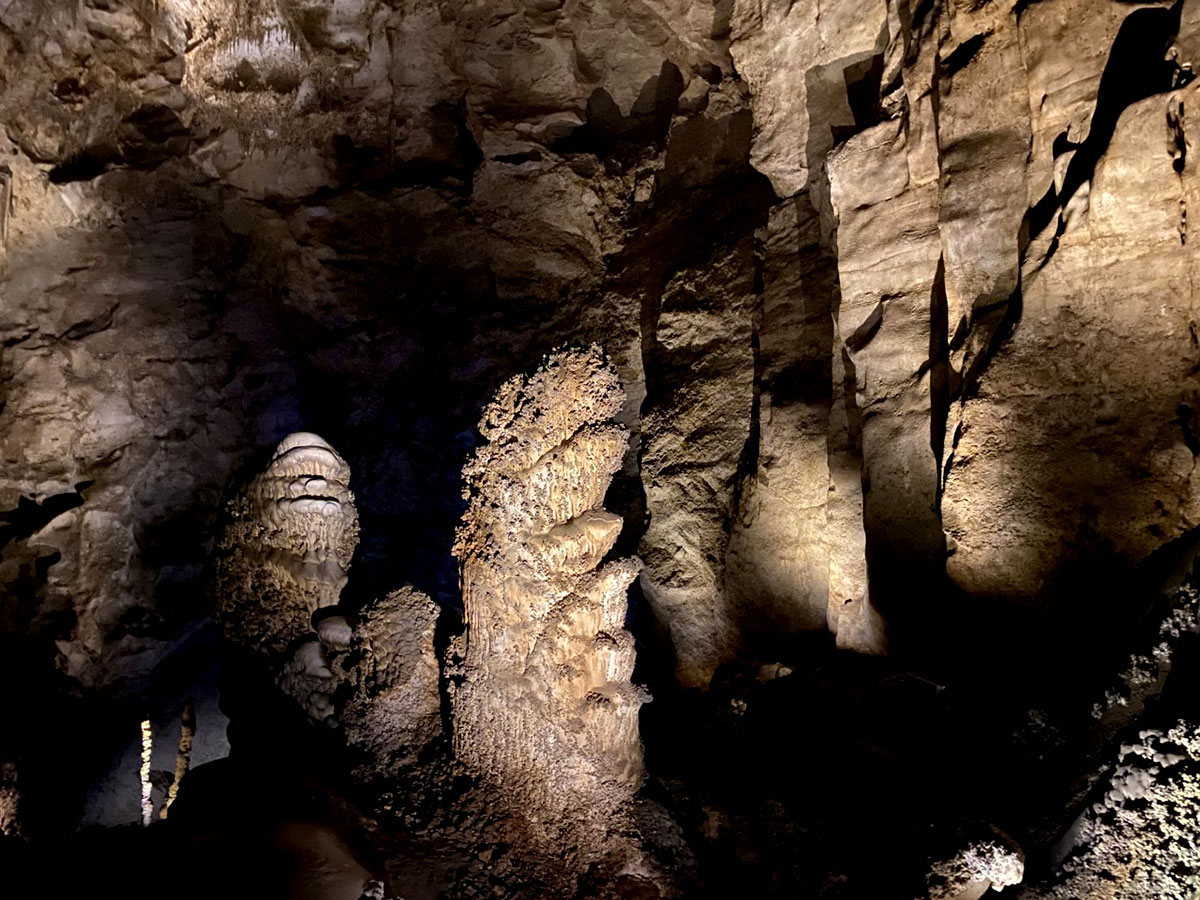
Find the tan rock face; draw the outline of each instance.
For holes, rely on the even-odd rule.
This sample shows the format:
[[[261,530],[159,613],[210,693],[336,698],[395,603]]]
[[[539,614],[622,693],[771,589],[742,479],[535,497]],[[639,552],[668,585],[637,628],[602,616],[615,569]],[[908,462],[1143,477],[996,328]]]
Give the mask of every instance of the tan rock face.
[[[641,471],[650,521],[639,550],[647,565],[641,580],[643,591],[669,632],[677,655],[676,674],[682,684],[705,686],[717,665],[736,656],[740,648],[739,622],[726,585],[725,557],[729,542],[729,519],[735,507],[739,463],[750,432],[754,388],[751,338],[754,306],[747,267],[753,248],[748,240],[725,250],[712,266],[680,273],[664,290],[655,333],[657,359],[669,386],[643,413]],[[677,380],[681,371],[688,371],[687,380]]]
[[[1115,561],[1137,561],[1192,527],[1198,513],[1191,419],[1196,344],[1192,336],[1192,257],[1180,216],[1194,196],[1194,174],[1174,171],[1167,117],[1172,103],[1195,97],[1194,86],[1140,101],[1122,112],[1104,156],[1067,204],[1050,259],[1025,264],[1021,322],[982,383],[978,397],[966,405],[943,508],[947,529],[959,545],[947,564],[951,577],[970,593],[1038,596],[1077,574],[1063,557],[1064,543],[1111,555]],[[1014,479],[1015,466],[1028,474]]]
[[[937,4],[919,11],[902,1],[861,9],[752,4],[734,7],[732,53],[750,84],[756,127],[752,160],[783,198],[816,210],[839,275],[830,303],[851,379],[852,454],[862,452],[863,519],[872,601],[903,617],[913,583],[936,584],[945,566],[952,586],[970,596],[1032,599],[1058,596],[1085,560],[1108,554],[1109,569],[1127,569],[1194,523],[1189,421],[1190,339],[1182,329],[1190,299],[1185,223],[1190,189],[1187,117],[1194,11],[1106,6],[1093,17],[1066,1],[1028,6]],[[788,561],[815,542],[790,539],[756,571],[822,592],[811,566]],[[761,427],[760,463],[785,455],[793,467],[810,455],[791,436],[782,455],[766,425]],[[819,402],[816,428],[830,433],[830,471],[842,415],[820,424],[829,400]],[[768,279],[760,346],[770,346],[772,301]],[[742,515],[756,515],[765,493],[751,489]],[[817,485],[822,477],[812,467],[794,483]],[[828,626],[837,627],[835,588],[830,592]],[[856,479],[851,455],[841,493]],[[804,435],[812,426],[798,423],[784,433]]]
[[[643,777],[637,714],[646,694],[630,682],[634,659],[632,638],[625,629],[626,590],[640,566],[635,558],[602,562],[618,537],[622,521],[601,508],[606,489],[624,454],[627,432],[611,420],[625,399],[615,371],[597,348],[553,353],[534,375],[508,381],[485,411],[479,430],[487,440],[464,470],[464,492],[470,502],[454,548],[461,565],[467,628],[460,683],[453,696],[455,754],[522,817],[534,824],[601,834],[613,824],[612,815],[633,796]],[[584,852],[595,849],[594,840],[579,847]]]

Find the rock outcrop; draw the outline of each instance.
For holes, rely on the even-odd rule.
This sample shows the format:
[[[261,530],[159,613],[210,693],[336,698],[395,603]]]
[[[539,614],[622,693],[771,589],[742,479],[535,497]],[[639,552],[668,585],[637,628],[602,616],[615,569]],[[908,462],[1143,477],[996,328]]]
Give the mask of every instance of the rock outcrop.
[[[479,430],[487,441],[464,469],[464,494],[470,500],[454,550],[461,564],[466,625],[461,667],[453,697],[455,755],[496,792],[513,813],[542,828],[593,835],[577,847],[580,854],[596,853],[595,838],[618,826],[617,813],[634,796],[644,774],[637,712],[648,696],[630,681],[634,660],[633,640],[625,629],[626,591],[640,566],[636,559],[604,561],[617,539],[622,520],[602,508],[605,492],[624,455],[628,433],[612,420],[625,399],[616,372],[597,347],[552,353],[535,375],[509,380],[485,411]]]

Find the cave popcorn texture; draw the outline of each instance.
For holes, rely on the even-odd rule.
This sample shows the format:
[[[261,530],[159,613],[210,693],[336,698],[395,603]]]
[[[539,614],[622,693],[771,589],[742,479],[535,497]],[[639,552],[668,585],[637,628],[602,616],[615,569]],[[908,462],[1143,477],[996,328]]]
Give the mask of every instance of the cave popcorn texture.
[[[228,520],[216,548],[211,589],[216,619],[228,642],[269,659],[288,692],[295,694],[314,716],[324,719],[333,713],[332,702],[321,685],[333,677],[312,619],[318,611],[338,605],[358,539],[358,518],[349,484],[350,468],[326,441],[313,433],[297,432],[282,439],[266,469],[230,500],[226,509]]]
[[[470,500],[454,548],[461,565],[466,624],[462,680],[453,697],[456,755],[520,814],[533,821],[601,831],[613,825],[609,818],[633,796],[644,777],[637,712],[648,695],[630,682],[634,659],[633,640],[625,629],[626,591],[640,567],[636,558],[602,562],[620,534],[621,518],[600,508],[612,475],[619,469],[627,441],[626,430],[612,421],[625,397],[615,371],[597,348],[553,353],[534,375],[508,381],[485,411],[479,428],[486,441],[464,469],[465,496]]]

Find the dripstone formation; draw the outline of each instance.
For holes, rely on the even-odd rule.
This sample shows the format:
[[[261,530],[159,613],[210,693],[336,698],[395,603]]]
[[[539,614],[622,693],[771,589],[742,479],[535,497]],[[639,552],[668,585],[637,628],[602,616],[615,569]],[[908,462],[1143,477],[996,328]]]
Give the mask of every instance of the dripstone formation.
[[[0,866],[61,854],[79,824],[124,825],[142,721],[165,734],[195,699],[197,763],[180,788],[179,813],[255,715],[222,716],[245,671],[245,700],[296,726],[284,753],[263,718],[263,756],[303,767],[272,799],[342,795],[388,894],[425,900],[689,892],[674,876],[687,869],[697,896],[903,900],[933,891],[1089,900],[1200,892],[1185,817],[1195,709],[1193,563],[1200,541],[1200,324],[1196,317],[1200,0],[0,0],[0,679],[15,690],[0,737],[0,762],[20,775],[20,838],[0,838]],[[0,831],[14,832],[13,781],[0,776]],[[289,785],[336,781],[309,795]]]
[[[422,752],[442,734],[440,675],[435,637],[440,608],[426,595],[407,586],[387,595],[364,610],[351,631],[344,619],[325,619],[318,630],[323,643],[349,652],[338,657],[336,669],[349,694],[338,714],[348,743],[369,759],[365,775],[388,776],[418,763]],[[336,635],[330,633],[336,628],[343,633]]]
[[[267,468],[229,503],[229,522],[218,545],[215,560],[214,606],[218,622],[229,641],[278,654],[298,639],[313,632],[313,617],[318,611],[336,605],[347,580],[347,570],[358,543],[358,516],[348,484],[351,471],[343,459],[318,435],[296,432],[280,442]]]
[[[279,445],[266,469],[235,495],[227,507],[228,522],[214,554],[212,593],[217,620],[227,642],[260,655],[275,672],[281,690],[296,699],[311,717],[322,721],[336,715],[348,744],[364,756],[364,777],[392,774],[415,761],[421,750],[441,734],[439,671],[433,639],[439,611],[426,595],[405,586],[350,617],[338,606],[358,540],[358,518],[349,484],[350,468],[326,441],[313,433],[290,434]]]
[[[331,715],[334,707],[326,686],[333,675],[326,657],[326,644],[313,624],[316,613],[337,605],[358,540],[358,520],[349,486],[350,468],[325,440],[314,434],[302,432],[289,435],[279,444],[267,468],[231,500],[227,508],[229,521],[216,548],[212,592],[215,617],[227,641],[266,657],[277,668],[281,685],[319,719]],[[338,641],[327,624],[323,636]]]
[[[626,592],[640,566],[636,559],[604,561],[619,536],[622,519],[602,508],[604,496],[626,450],[628,431],[613,421],[625,399],[616,371],[596,346],[587,350],[553,353],[535,374],[508,381],[485,411],[479,429],[486,441],[464,469],[464,492],[469,502],[454,550],[462,568],[465,621],[461,671],[453,699],[456,755],[532,823],[603,833],[642,783],[643,767],[637,712],[648,695],[630,682],[634,661],[633,637],[625,630]]]

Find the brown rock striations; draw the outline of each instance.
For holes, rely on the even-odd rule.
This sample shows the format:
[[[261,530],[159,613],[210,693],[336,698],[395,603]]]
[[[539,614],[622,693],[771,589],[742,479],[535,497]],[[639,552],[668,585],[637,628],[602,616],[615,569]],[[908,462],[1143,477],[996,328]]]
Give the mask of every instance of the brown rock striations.
[[[789,204],[816,209],[838,276],[830,301],[855,387],[850,407],[862,420],[849,452],[862,454],[863,515],[872,598],[891,614],[926,621],[929,611],[913,608],[911,583],[930,584],[932,599],[947,568],[950,586],[965,595],[1020,602],[1078,594],[1072,579],[1102,558],[1105,573],[1127,573],[1164,542],[1185,533],[1194,523],[1190,425],[1193,369],[1185,326],[1192,293],[1185,247],[1191,176],[1188,111],[1196,14],[1191,4],[1083,5],[1062,1],[1031,4],[825,4],[818,14],[800,4],[734,4],[732,53],[749,83],[757,124],[752,159]]]
[[[656,361],[665,387],[643,410],[641,468],[649,523],[638,550],[647,564],[640,581],[646,597],[669,632],[676,655],[676,676],[682,685],[705,686],[718,664],[736,658],[741,650],[740,613],[727,583],[726,564],[730,518],[735,508],[741,459],[749,436],[754,398],[754,365],[751,338],[755,308],[751,277],[752,241],[748,238],[724,249],[707,265],[683,270],[664,287],[654,334]]]
[[[485,411],[479,430],[487,440],[464,469],[465,495],[470,501],[454,549],[461,566],[466,625],[460,682],[452,695],[457,757],[495,791],[511,811],[545,833],[587,834],[578,844],[581,854],[595,853],[607,831],[618,828],[618,812],[633,796],[642,780],[642,750],[638,730],[638,710],[648,697],[630,681],[634,658],[632,636],[625,630],[626,590],[640,566],[635,558],[602,562],[620,533],[621,519],[601,508],[606,489],[625,452],[626,430],[612,421],[625,399],[615,371],[598,348],[555,352],[534,375],[508,381]]]

